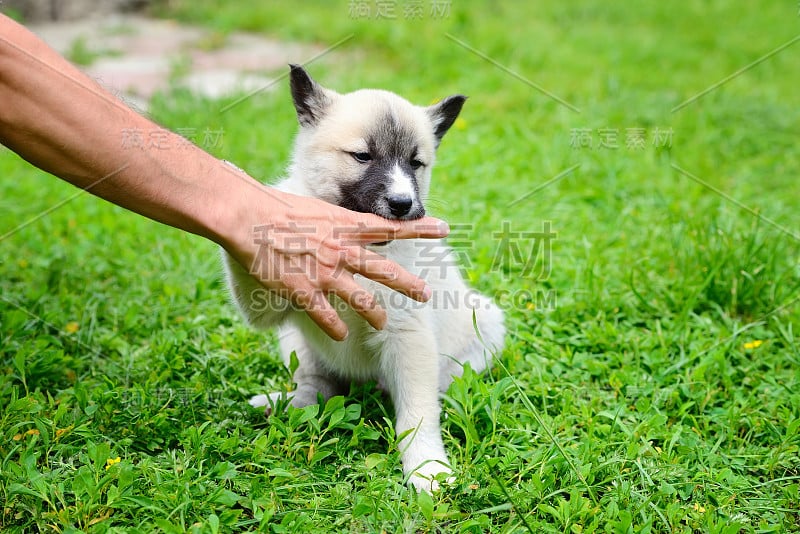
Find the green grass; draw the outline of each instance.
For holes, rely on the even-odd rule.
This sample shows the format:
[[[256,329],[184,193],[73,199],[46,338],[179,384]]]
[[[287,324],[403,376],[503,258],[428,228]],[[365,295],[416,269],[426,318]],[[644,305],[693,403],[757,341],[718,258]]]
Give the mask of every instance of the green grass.
[[[504,302],[510,334],[493,372],[456,380],[443,402],[445,440],[457,471],[457,483],[434,496],[417,495],[403,485],[389,405],[371,385],[354,386],[349,396],[266,420],[245,402],[254,393],[290,387],[290,377],[279,361],[273,336],[249,331],[228,304],[215,246],[82,195],[0,240],[0,421],[0,528],[4,531],[273,532],[800,532],[800,351],[794,334],[800,324],[800,256],[798,204],[798,44],[789,47],[672,114],[671,109],[798,35],[797,5],[777,2],[596,3],[556,2],[486,4],[454,1],[449,17],[407,22],[398,2],[395,20],[351,19],[347,2],[242,7],[205,1],[168,3],[157,14],[210,25],[220,36],[239,28],[328,46],[352,34],[348,43],[308,67],[317,80],[343,91],[370,85],[392,89],[421,104],[459,91],[470,96],[460,124],[442,143],[430,211],[462,227],[459,249],[472,284]],[[169,128],[225,131],[212,150],[265,180],[283,172],[296,120],[284,83],[219,113],[234,98],[211,103],[177,90],[158,96],[151,113]],[[0,236],[74,194],[73,188],[32,169],[9,152],[0,153]],[[535,240],[529,233],[508,241],[501,232],[540,232],[547,220],[556,234],[550,256],[532,254]],[[456,43],[447,33],[581,110],[578,114]],[[644,148],[626,148],[628,128],[646,128]],[[593,149],[570,146],[577,129],[591,129]],[[618,148],[598,148],[602,128],[616,130]],[[654,129],[672,130],[672,146],[653,146]],[[540,186],[576,164],[580,166],[544,188]]]
[[[65,57],[74,64],[82,66],[89,66],[99,59],[106,57],[117,57],[122,55],[122,51],[107,49],[93,49],[88,45],[86,37],[82,35],[73,40],[65,54]]]

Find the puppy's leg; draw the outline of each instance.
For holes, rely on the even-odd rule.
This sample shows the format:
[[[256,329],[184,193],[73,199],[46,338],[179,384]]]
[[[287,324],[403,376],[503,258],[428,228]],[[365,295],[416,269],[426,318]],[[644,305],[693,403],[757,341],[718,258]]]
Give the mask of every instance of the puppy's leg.
[[[318,393],[326,401],[334,396],[348,393],[348,384],[327,370],[324,366],[320,357],[304,338],[299,328],[290,324],[281,327],[279,331],[280,343],[285,364],[290,367],[291,353],[295,352],[298,362],[298,366],[293,375],[293,380],[297,385],[296,389],[286,394],[292,406],[299,408],[318,403]],[[250,404],[255,407],[265,407],[266,414],[270,414],[277,400],[283,396],[283,392],[276,392],[268,395],[258,395],[251,398]]]
[[[348,391],[348,385],[336,377],[319,368],[316,361],[300,360],[300,365],[293,376],[293,380],[297,385],[296,389],[287,393],[281,392],[275,392],[268,394],[255,395],[250,399],[249,404],[254,407],[264,407],[266,415],[270,415],[277,402],[285,395],[290,399],[289,403],[296,408],[300,408],[318,403],[318,394],[321,394],[324,402],[337,395],[345,395]]]
[[[438,474],[451,472],[441,435],[440,418],[441,411],[438,398],[438,362],[435,340],[431,332],[423,328],[409,330],[405,333],[389,336],[383,349],[381,364],[382,381],[391,395],[396,411],[395,429],[398,436],[410,431],[399,443],[404,472],[418,490],[435,491],[440,486],[432,477]]]

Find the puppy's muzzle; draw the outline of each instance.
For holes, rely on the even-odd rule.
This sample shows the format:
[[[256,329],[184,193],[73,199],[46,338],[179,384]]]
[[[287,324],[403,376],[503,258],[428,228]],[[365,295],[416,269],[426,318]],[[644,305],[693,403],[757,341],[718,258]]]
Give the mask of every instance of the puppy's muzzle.
[[[398,218],[401,218],[409,214],[413,205],[413,198],[409,195],[395,195],[387,197],[387,204],[392,215]]]

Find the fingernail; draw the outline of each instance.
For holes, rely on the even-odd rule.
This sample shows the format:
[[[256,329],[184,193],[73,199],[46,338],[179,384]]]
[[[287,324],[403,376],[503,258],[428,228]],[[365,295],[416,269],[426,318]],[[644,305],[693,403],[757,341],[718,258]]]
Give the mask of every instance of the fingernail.
[[[450,227],[448,223],[444,221],[439,221],[438,226],[439,231],[444,234],[446,235],[450,233]]]
[[[422,292],[422,296],[423,302],[424,302],[428,301],[431,297],[432,295],[432,291],[430,287],[426,285],[423,290]]]

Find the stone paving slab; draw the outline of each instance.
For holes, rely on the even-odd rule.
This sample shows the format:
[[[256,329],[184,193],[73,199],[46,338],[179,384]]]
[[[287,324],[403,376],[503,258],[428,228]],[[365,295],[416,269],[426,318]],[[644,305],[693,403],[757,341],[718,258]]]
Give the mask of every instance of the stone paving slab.
[[[82,70],[137,109],[146,110],[148,101],[156,92],[168,89],[171,83],[188,88],[199,95],[214,98],[232,94],[251,91],[268,86],[288,63],[300,63],[320,53],[324,48],[305,44],[287,43],[254,34],[234,33],[223,36],[207,29],[180,24],[173,21],[152,19],[135,15],[109,15],[77,21],[32,24],[27,27],[68,59],[78,48],[93,59],[88,66],[80,66]]]

